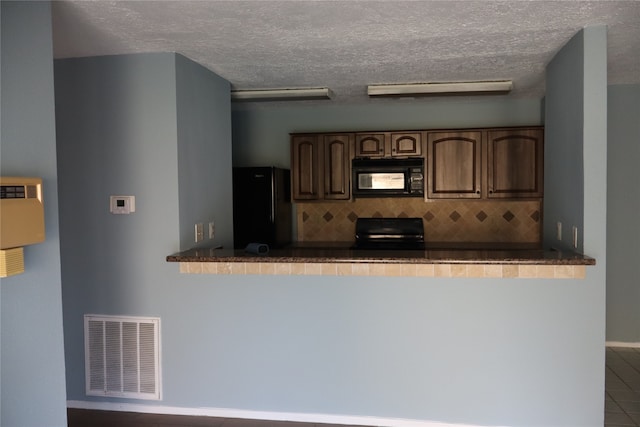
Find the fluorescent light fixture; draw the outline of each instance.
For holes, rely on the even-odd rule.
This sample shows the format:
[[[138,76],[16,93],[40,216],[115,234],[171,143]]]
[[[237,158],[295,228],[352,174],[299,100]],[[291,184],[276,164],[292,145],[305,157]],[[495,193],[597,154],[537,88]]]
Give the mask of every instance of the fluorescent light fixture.
[[[503,80],[499,81],[481,81],[459,82],[440,82],[407,84],[394,84],[368,85],[368,96],[401,96],[422,95],[445,94],[470,93],[506,93],[510,91],[513,85],[511,80]]]
[[[231,91],[231,99],[234,101],[266,101],[307,100],[330,99],[332,95],[330,88],[286,88],[284,89],[271,89],[249,90],[239,90]]]

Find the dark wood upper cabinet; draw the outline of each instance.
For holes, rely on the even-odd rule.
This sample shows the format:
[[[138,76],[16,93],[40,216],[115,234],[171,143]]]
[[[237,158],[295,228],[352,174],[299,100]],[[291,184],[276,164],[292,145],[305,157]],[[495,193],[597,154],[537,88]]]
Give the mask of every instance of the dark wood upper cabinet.
[[[320,170],[323,166],[323,160],[320,154],[320,147],[318,135],[296,135],[291,137],[291,158],[292,198],[295,200],[317,200],[321,198],[322,193],[320,177]]]
[[[381,132],[377,133],[355,133],[355,157],[379,158],[386,157],[413,157],[422,155],[422,132]]]
[[[355,157],[385,157],[385,145],[386,137],[385,133],[373,133],[369,134],[355,134]]]
[[[391,157],[404,156],[420,156],[422,153],[422,133],[418,132],[411,133],[401,132],[403,133],[395,132],[390,132]]]
[[[489,198],[516,198],[525,197],[538,198],[543,196],[543,130],[539,127],[529,129],[504,129],[487,131],[487,142],[488,146],[487,155],[487,186]]]
[[[482,131],[450,131],[448,132],[427,132],[427,198],[481,198],[481,163]]]
[[[351,196],[350,187],[350,181],[351,161],[353,157],[352,142],[352,136],[348,134],[338,134],[334,135],[323,135],[324,164],[324,198],[332,200],[349,200]]]
[[[291,164],[292,186],[292,199],[298,201],[331,200],[349,200],[351,196],[350,185],[350,179],[351,161],[353,157],[353,134],[297,134],[291,136]]]
[[[351,200],[351,162],[354,157],[380,158],[385,157],[425,157],[426,199],[515,199],[524,198],[541,199],[543,195],[544,128],[539,127],[506,128],[447,130],[325,133],[291,134],[291,156],[292,198],[296,201],[335,200]]]

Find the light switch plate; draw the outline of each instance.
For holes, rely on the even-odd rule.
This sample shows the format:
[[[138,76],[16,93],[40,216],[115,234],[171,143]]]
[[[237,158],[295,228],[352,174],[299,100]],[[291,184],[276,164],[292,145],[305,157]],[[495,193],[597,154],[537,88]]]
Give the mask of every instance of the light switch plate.
[[[113,214],[129,214],[135,212],[135,196],[110,196],[110,212]]]

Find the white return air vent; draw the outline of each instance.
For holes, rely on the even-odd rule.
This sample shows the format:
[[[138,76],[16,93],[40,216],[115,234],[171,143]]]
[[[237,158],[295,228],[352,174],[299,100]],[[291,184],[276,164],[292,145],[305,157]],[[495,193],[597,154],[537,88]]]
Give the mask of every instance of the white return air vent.
[[[160,318],[148,318],[96,315],[85,315],[85,357],[86,395],[107,396],[153,400],[161,400],[160,376],[160,349]]]

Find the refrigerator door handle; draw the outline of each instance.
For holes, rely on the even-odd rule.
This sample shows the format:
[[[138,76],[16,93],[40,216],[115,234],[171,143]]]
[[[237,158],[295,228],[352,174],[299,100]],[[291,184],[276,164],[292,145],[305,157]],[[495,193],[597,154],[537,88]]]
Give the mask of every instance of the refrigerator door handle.
[[[270,215],[270,223],[275,224],[276,214],[276,208],[278,201],[278,189],[276,183],[276,171],[274,168],[271,178],[271,183],[272,195]]]

